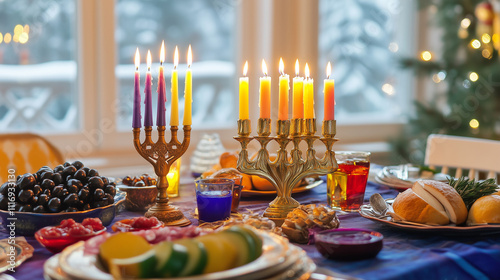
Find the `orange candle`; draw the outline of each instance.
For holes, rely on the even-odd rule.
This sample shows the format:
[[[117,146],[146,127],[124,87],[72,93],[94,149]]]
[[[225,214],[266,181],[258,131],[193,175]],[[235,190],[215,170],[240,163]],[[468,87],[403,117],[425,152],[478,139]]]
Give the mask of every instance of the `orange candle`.
[[[293,78],[293,99],[292,118],[296,119],[300,119],[304,118],[304,113],[303,92],[303,78],[299,76],[299,62],[297,58],[295,66],[295,71],[296,77]]]
[[[314,94],[313,83],[313,79],[310,78],[309,68],[307,63],[306,62],[305,71],[305,75],[306,77],[304,85],[304,95],[303,99],[304,105],[304,118],[307,119],[313,119],[315,118],[314,107]]]
[[[250,78],[246,77],[248,69],[248,61],[246,61],[244,65],[243,72],[243,76],[245,77],[240,77],[239,82],[239,119],[243,120],[244,119],[249,119],[249,79]]]
[[[265,62],[266,61],[262,60],[262,68],[264,76],[260,78],[260,93],[259,97],[260,97],[259,103],[260,111],[260,118],[265,119],[270,119],[271,109],[271,79],[268,75],[267,67]]]
[[[281,120],[286,120],[288,119],[289,91],[289,75],[284,74],[284,64],[282,58],[280,58],[279,67],[280,76],[279,79],[279,110],[278,119]]]
[[[327,77],[324,81],[324,120],[334,120],[334,108],[335,104],[334,89],[334,79],[329,79],[331,74],[331,63],[329,62],[328,61],[326,73],[327,71]]]

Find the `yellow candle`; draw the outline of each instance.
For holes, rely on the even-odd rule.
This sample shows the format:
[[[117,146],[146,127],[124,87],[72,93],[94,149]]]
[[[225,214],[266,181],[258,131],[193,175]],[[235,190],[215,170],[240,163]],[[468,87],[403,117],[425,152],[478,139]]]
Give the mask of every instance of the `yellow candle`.
[[[314,107],[314,94],[313,83],[313,79],[310,78],[309,68],[307,63],[306,62],[305,71],[305,75],[306,77],[304,85],[304,98],[303,96],[304,104],[304,118],[307,119],[311,119],[315,118]]]
[[[192,104],[193,100],[192,95],[192,72],[190,66],[191,68],[192,60],[192,54],[191,45],[189,45],[187,58],[188,68],[186,71],[185,84],[185,96],[184,94],[185,102],[184,115],[183,120],[183,124],[184,126],[193,124],[192,123]]]
[[[280,58],[279,69],[281,76],[280,74],[279,81],[279,110],[278,119],[281,120],[286,120],[288,119],[289,91],[289,75],[284,74],[284,64],[282,58]]]
[[[303,78],[298,76],[299,74],[299,62],[297,58],[295,66],[295,71],[296,77],[293,78],[293,99],[292,118],[297,119],[305,118],[304,117],[304,113],[303,92]]]
[[[178,109],[178,77],[177,68],[179,60],[178,48],[176,46],[174,54],[174,69],[172,70],[171,85],[171,111],[170,126],[178,126],[179,124]]]
[[[244,77],[240,77],[239,82],[239,119],[243,120],[244,119],[249,119],[249,79],[250,78],[246,77],[248,69],[248,61],[246,61],[244,66],[243,73]]]
[[[334,120],[334,108],[335,104],[334,89],[334,80],[329,78],[331,74],[331,64],[332,63],[328,62],[327,69],[327,77],[324,81],[324,120]]]
[[[264,60],[262,60],[262,68],[264,75],[265,76],[260,78],[260,99],[259,103],[260,111],[260,118],[267,119],[271,118],[270,117],[271,109],[271,79],[268,75],[267,68],[266,64]]]

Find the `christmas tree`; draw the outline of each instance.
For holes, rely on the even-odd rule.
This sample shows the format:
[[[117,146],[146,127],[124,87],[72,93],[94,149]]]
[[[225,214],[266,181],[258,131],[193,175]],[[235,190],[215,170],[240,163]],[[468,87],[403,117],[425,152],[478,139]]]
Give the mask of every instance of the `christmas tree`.
[[[431,78],[435,84],[445,83],[445,87],[435,87],[432,100],[425,103],[415,102],[414,112],[400,137],[392,142],[393,151],[397,157],[396,161],[423,164],[427,136],[434,133],[500,140],[500,67],[498,51],[500,50],[500,0],[481,1],[471,0],[427,0],[418,2],[421,9],[431,9],[435,11],[431,24],[442,30],[442,55],[435,57],[429,51],[423,51],[418,58],[409,58],[401,60],[403,67],[407,69],[413,69],[417,75],[424,75]]]

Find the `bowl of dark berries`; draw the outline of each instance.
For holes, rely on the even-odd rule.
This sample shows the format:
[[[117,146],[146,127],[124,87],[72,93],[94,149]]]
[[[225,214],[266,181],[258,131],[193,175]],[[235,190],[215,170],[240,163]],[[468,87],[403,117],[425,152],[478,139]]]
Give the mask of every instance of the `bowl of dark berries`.
[[[130,211],[145,211],[149,209],[155,203],[158,192],[156,185],[156,180],[154,177],[150,177],[148,174],[144,174],[138,177],[133,177],[127,176],[122,179],[120,184],[117,185],[117,188],[127,194],[125,200],[125,208]]]
[[[81,222],[86,218],[99,218],[105,226],[109,225],[115,217],[116,208],[124,199],[124,194],[117,195],[116,184],[113,179],[101,176],[97,170],[86,167],[82,162],[76,161],[72,163],[67,162],[52,169],[48,166],[44,166],[34,173],[28,173],[18,176],[15,182],[7,182],[0,186],[0,216],[3,226],[7,227],[12,220],[7,218],[15,218],[15,234],[31,236],[38,230],[44,227],[57,224],[66,219],[73,219],[77,222]]]
[[[80,223],[75,222],[73,219],[65,219],[57,226],[48,226],[39,230],[35,233],[35,237],[39,243],[52,253],[59,253],[65,248],[77,242],[86,240],[98,235],[105,233],[106,229],[99,218],[86,218]]]

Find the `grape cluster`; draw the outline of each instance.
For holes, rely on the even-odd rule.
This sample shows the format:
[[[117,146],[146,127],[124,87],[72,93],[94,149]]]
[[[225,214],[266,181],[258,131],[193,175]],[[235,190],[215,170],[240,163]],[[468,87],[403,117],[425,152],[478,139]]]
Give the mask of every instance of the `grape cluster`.
[[[48,213],[65,212],[76,212],[106,206],[114,203],[114,197],[116,193],[116,184],[104,176],[100,176],[97,170],[87,167],[80,161],[76,161],[72,163],[66,162],[62,165],[58,165],[53,169],[47,166],[41,167],[35,174],[28,173],[18,176],[14,186],[7,182],[0,186],[0,209],[5,210],[9,208],[8,204],[9,200],[9,188],[14,187],[15,206],[13,210],[24,212]]]

